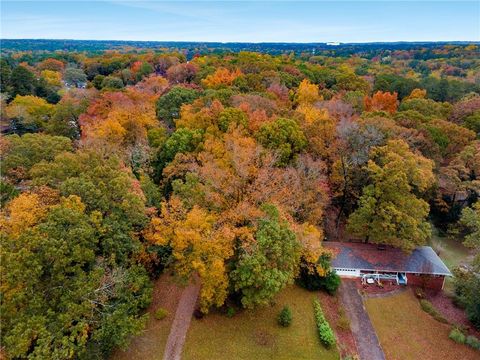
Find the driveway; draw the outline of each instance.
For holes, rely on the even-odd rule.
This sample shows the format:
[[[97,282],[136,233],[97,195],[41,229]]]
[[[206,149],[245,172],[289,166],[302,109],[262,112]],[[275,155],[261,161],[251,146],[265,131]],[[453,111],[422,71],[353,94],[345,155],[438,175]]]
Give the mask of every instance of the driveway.
[[[361,360],[385,360],[385,357],[376,334],[364,305],[362,297],[358,291],[354,280],[348,280],[342,279],[340,290],[340,296],[351,325],[351,329],[356,342],[357,347]]]
[[[199,281],[194,281],[184,289],[176,311],[175,316],[166,345],[163,360],[180,360],[186,336],[195,307],[200,288],[200,284]]]

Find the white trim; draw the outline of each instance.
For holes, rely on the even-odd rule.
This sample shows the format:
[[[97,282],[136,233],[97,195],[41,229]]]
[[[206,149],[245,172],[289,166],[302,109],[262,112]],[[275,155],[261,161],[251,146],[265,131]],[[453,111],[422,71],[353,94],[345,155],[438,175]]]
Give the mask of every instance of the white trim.
[[[349,269],[361,271],[365,271],[384,272],[389,272],[393,273],[398,272],[410,274],[428,275],[447,276],[453,277],[452,273],[446,274],[448,273],[439,273],[427,272],[429,273],[424,272],[399,270],[373,269],[356,268],[338,267],[332,266],[333,269]]]

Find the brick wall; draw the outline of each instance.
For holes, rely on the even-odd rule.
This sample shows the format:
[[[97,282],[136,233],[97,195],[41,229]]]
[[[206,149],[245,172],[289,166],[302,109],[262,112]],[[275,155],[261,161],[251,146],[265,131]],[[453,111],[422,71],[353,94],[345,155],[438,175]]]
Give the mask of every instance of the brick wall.
[[[407,274],[408,283],[407,281],[408,285],[424,287],[436,290],[441,290],[443,286],[444,278],[444,276],[438,276],[436,277],[428,275],[421,275]]]

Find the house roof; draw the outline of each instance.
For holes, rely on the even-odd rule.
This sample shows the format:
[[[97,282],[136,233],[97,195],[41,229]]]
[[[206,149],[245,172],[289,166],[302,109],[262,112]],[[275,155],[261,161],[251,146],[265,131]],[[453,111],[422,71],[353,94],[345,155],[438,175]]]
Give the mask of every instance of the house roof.
[[[329,242],[327,241],[323,243],[325,247],[332,249],[335,254],[332,263],[332,268],[344,268],[374,271],[403,272],[410,273],[416,273],[451,276],[452,274],[443,262],[430,246],[417,247],[412,253],[408,254],[397,248],[388,246],[383,250],[378,249],[376,244],[372,244],[337,242]]]

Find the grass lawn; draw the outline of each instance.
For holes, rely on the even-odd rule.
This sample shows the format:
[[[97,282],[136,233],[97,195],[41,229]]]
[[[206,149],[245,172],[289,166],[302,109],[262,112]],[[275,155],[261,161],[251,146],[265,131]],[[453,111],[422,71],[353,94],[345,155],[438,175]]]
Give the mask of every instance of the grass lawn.
[[[400,294],[383,298],[372,298],[366,299],[365,304],[371,320],[376,331],[387,359],[404,360],[415,360],[419,359],[426,360],[453,359],[471,360],[479,359],[479,353],[465,345],[458,344],[449,339],[450,326],[438,322],[420,308],[419,304],[412,291],[408,290]]]
[[[211,313],[201,320],[193,319],[187,337],[182,358],[184,360],[213,360],[217,359],[248,360],[253,359],[257,360],[272,359],[278,360],[307,359],[319,359],[326,360],[339,358],[336,349],[326,350],[319,341],[313,314],[312,300],[317,294],[295,286],[290,286],[276,297],[274,305],[257,309],[253,311],[243,311],[230,318],[223,314],[217,313]],[[276,318],[279,312],[285,305],[289,305],[293,315],[293,321],[290,327],[284,329],[277,324]]]
[[[436,251],[445,263],[449,269],[451,269],[459,265],[467,262],[470,255],[470,250],[463,246],[461,239],[457,239],[452,237],[444,236],[437,228],[433,227],[431,242],[432,248]]]
[[[159,279],[155,281],[154,288],[153,301],[151,305],[148,309],[150,316],[145,329],[143,333],[133,339],[128,348],[124,351],[119,349],[115,351],[110,358],[110,360],[159,360],[163,359],[164,351],[168,336],[170,332],[170,328],[174,318],[176,309],[183,289],[175,283],[172,277],[167,274],[162,274]],[[165,318],[157,321],[154,317],[154,312],[158,307],[162,307],[168,311],[169,315]]]
[[[439,255],[447,267],[451,270],[459,265],[468,263],[471,258],[471,251],[462,244],[462,240],[444,235],[436,228],[432,225],[432,231],[431,246]],[[453,294],[453,279],[447,276],[445,283],[444,291],[449,294]]]

